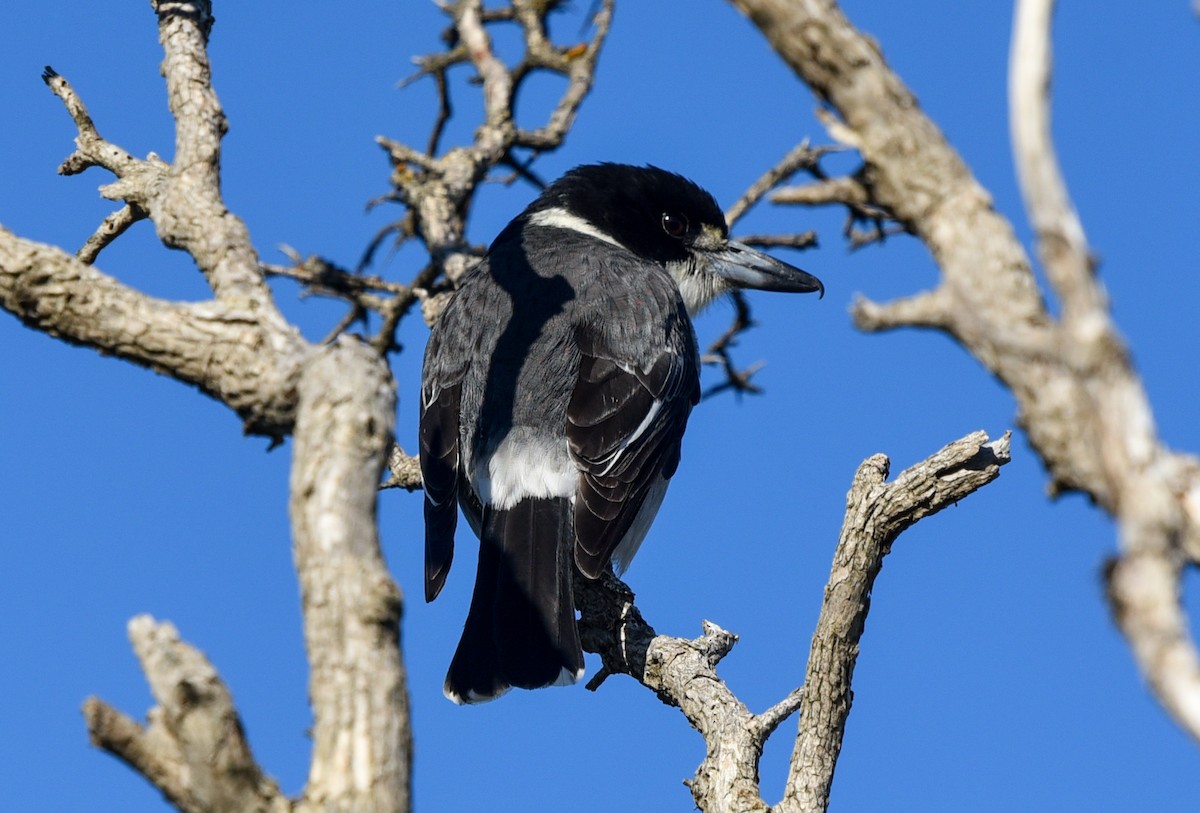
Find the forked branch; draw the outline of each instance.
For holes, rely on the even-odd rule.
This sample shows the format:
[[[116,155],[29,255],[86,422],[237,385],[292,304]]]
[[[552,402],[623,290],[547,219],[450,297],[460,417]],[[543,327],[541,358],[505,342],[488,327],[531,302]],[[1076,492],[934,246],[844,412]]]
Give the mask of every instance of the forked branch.
[[[680,709],[705,740],[707,755],[688,784],[698,808],[708,813],[740,813],[769,810],[759,790],[758,764],[766,740],[787,715],[800,710],[800,723],[783,800],[773,810],[792,812],[825,810],[851,699],[851,679],[868,610],[871,587],[896,538],[914,523],[962,500],[997,477],[1010,458],[1009,434],[990,442],[985,432],[976,432],[952,443],[887,483],[888,458],[876,454],[860,466],[847,499],[846,515],[812,644],[804,685],[761,714],[753,715],[717,674],[717,664],[731,651],[738,637],[707,621],[700,637],[692,640],[658,635],[642,616],[627,585],[610,574],[594,583],[578,576],[575,591],[581,613],[580,630],[584,648],[601,655],[603,667],[588,685],[593,690],[612,674],[627,674],[655,692],[663,702]]]
[[[175,121],[175,161],[168,165],[153,155],[138,160],[103,139],[77,93],[64,78],[48,70],[44,79],[70,113],[77,131],[76,149],[63,165],[65,175],[100,166],[117,176],[101,193],[123,204],[75,255],[18,237],[0,227],[0,304],[32,328],[141,364],[205,392],[242,415],[248,432],[295,439],[291,512],[311,675],[309,694],[313,712],[313,755],[308,782],[299,799],[287,800],[254,761],[229,693],[204,655],[181,641],[172,627],[140,616],[129,630],[157,703],[146,726],[94,699],[85,707],[92,740],[130,764],[185,811],[406,810],[409,806],[411,746],[405,677],[398,636],[400,595],[380,556],[375,513],[377,489],[393,434],[395,387],[381,353],[347,336],[314,348],[277,311],[246,227],[225,206],[220,194],[220,142],[227,124],[211,84],[207,47],[213,17],[209,0],[159,0],[155,2],[169,105]],[[153,299],[91,266],[98,252],[143,216],[151,220],[162,243],[189,253],[214,294],[208,301],[181,303]],[[374,295],[368,282],[351,289],[359,297]]]
[[[826,120],[838,139],[860,151],[868,184],[842,187],[847,196],[879,208],[926,244],[941,270],[941,282],[934,290],[885,305],[860,300],[852,310],[858,326],[871,331],[906,326],[934,327],[948,333],[1013,392],[1026,433],[1050,474],[1053,493],[1074,490],[1086,493],[1118,522],[1122,554],[1109,571],[1112,608],[1144,674],[1165,707],[1192,736],[1200,740],[1200,659],[1181,604],[1182,563],[1200,561],[1200,460],[1168,449],[1158,437],[1147,395],[1093,273],[1094,263],[1058,168],[1049,130],[1050,28],[1053,0],[1021,0],[1016,17],[1010,75],[1015,156],[1049,286],[1062,305],[1060,318],[1052,315],[1012,226],[993,209],[990,197],[885,60],[876,43],[855,29],[832,0],[732,0],[762,31],[776,51],[830,109]]]

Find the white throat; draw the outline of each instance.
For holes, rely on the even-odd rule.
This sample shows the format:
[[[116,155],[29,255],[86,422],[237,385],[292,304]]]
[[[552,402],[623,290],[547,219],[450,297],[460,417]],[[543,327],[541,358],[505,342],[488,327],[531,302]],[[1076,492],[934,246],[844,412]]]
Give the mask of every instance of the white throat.
[[[695,259],[667,263],[667,269],[677,286],[689,315],[694,318],[719,296],[728,290],[728,286],[723,279],[714,274],[708,273],[702,268],[698,268]]]

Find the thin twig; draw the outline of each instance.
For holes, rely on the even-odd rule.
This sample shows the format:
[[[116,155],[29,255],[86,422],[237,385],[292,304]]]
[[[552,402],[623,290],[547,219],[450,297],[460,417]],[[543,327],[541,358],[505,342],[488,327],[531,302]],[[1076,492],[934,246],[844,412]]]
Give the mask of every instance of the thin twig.
[[[76,150],[59,166],[59,173],[65,175],[77,174],[92,166],[101,166],[119,177],[136,170],[143,163],[122,149],[104,139],[99,133],[83,101],[65,77],[60,75],[47,65],[42,75],[43,80],[51,90],[63,103],[77,128]]]
[[[135,223],[148,217],[144,210],[133,204],[127,204],[120,209],[106,216],[94,234],[90,236],[81,248],[76,252],[76,256],[83,262],[90,265],[94,263],[100,252],[115,240]]]
[[[811,230],[805,232],[793,234],[765,235],[742,235],[738,237],[739,241],[756,248],[787,248],[799,250],[804,250],[817,247],[818,239],[816,232]]]
[[[415,456],[409,455],[397,444],[393,444],[387,463],[389,475],[380,486],[380,489],[402,488],[410,492],[420,489],[424,486],[420,470],[419,459]]]
[[[815,168],[822,157],[827,154],[845,149],[839,146],[824,146],[811,149],[807,138],[790,151],[774,166],[769,169],[745,190],[743,194],[725,213],[726,222],[732,227],[755,204],[780,184],[800,170]]]
[[[720,384],[712,386],[703,393],[702,398],[706,399],[730,389],[738,394],[761,394],[762,389],[753,383],[751,377],[764,366],[763,362],[756,363],[745,369],[739,370],[732,359],[731,348],[735,346],[737,338],[755,325],[751,315],[748,301],[741,291],[734,290],[728,297],[734,306],[734,317],[729,327],[710,346],[702,358],[702,363],[720,366],[725,374],[726,380]]]

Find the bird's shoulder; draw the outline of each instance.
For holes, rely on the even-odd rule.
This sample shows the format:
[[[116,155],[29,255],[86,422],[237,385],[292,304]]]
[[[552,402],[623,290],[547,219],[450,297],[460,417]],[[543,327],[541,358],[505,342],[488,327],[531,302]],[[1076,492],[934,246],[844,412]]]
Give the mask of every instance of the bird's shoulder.
[[[508,230],[492,244],[488,252],[463,278],[433,329],[426,348],[426,377],[443,381],[457,380],[464,371],[464,363],[478,355],[491,329],[517,318],[523,323],[539,324],[560,317],[569,323],[581,353],[611,360],[623,367],[650,369],[665,355],[674,357],[672,376],[698,377],[699,360],[694,332],[677,285],[662,266],[601,239],[567,229],[534,227]]]
[[[484,256],[462,276],[432,327],[425,347],[423,377],[427,383],[445,383],[459,380],[465,368],[465,364],[479,352],[481,340],[488,325],[507,318],[511,310],[510,298],[496,283],[491,272],[490,256]]]
[[[664,355],[673,357],[683,373],[698,374],[698,350],[693,327],[677,287],[665,272],[656,272],[641,268],[632,273],[589,281],[592,289],[584,292],[576,316],[580,349],[584,354],[610,359],[624,365],[647,367],[654,365]]]

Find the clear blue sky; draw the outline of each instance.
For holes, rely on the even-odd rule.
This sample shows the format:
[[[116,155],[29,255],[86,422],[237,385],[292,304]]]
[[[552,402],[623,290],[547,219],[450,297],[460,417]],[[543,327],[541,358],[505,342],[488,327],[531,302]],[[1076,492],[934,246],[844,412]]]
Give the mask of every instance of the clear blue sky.
[[[168,379],[37,334],[0,314],[0,653],[0,783],[12,811],[167,810],[157,793],[118,762],[88,746],[79,705],[93,692],[140,719],[152,701],[124,636],[127,619],[143,611],[171,621],[212,659],[234,693],[258,759],[292,793],[303,785],[308,759],[305,663],[286,521],[287,445],[268,454],[264,439],[243,437],[231,411]],[[855,702],[832,795],[835,810],[1052,811],[1194,810],[1200,789],[1196,750],[1150,699],[1103,602],[1099,571],[1115,547],[1112,524],[1077,496],[1049,503],[1040,466],[1020,434],[1000,481],[902,536],[878,580],[854,684]],[[743,636],[720,671],[754,711],[766,708],[799,683],[852,472],[866,455],[885,451],[898,471],[969,431],[1015,428],[1014,402],[974,361],[940,334],[911,332],[865,337],[851,327],[846,308],[856,292],[882,300],[932,286],[937,272],[923,247],[908,237],[849,255],[839,234],[843,213],[759,208],[743,224],[746,231],[820,230],[821,249],[788,257],[825,280],[826,299],[751,296],[761,326],[736,349],[741,363],[763,359],[763,397],[706,401],[691,421],[681,471],[628,579],[659,632],[694,636],[706,617]],[[1197,218],[1200,26],[1186,1],[1140,5],[1064,3],[1057,19],[1056,129],[1066,174],[1168,443],[1199,450],[1196,303],[1200,292]],[[329,3],[218,2],[211,50],[218,92],[232,123],[223,158],[225,196],[269,261],[283,242],[352,266],[371,235],[399,209],[363,213],[364,201],[387,191],[388,162],[372,140],[378,133],[422,145],[435,108],[431,82],[397,90],[414,54],[436,49],[444,21],[430,2],[361,2],[338,14]],[[385,556],[409,600],[403,626],[416,735],[415,798],[419,810],[691,810],[684,786],[703,752],[682,716],[625,677],[609,680],[597,695],[577,688],[515,693],[481,708],[455,708],[441,696],[441,682],[465,614],[474,566],[464,554],[438,603],[421,603],[420,497],[390,491],[381,498]],[[654,163],[691,175],[726,204],[802,137],[826,142],[810,97],[742,18],[718,0],[621,4],[595,88],[566,147],[536,164],[547,179],[578,163],[603,159]],[[72,123],[38,76],[47,63],[76,84],[103,134],[136,154],[173,152],[153,15],[144,2],[9,4],[0,13],[0,222],[24,236],[75,249],[114,206],[96,196],[103,172],[62,180],[53,171],[71,149]],[[1004,91],[1010,15],[1008,4],[921,0],[903,6],[851,0],[846,13],[870,33],[1026,239],[1010,161]],[[145,222],[101,255],[101,268],[155,295],[196,299],[207,293],[185,255],[163,249]],[[394,366],[400,388],[399,441],[414,449],[416,376],[426,328],[410,319]],[[536,193],[529,186],[488,186],[470,224],[472,239],[484,243]],[[342,311],[277,285],[278,301],[312,338],[322,335]],[[762,777],[767,801],[779,798],[794,724],[787,722],[768,746]],[[479,91],[461,86],[448,144],[470,137]],[[405,249],[374,269],[402,281],[419,267],[420,253]],[[723,329],[730,312],[720,304],[698,324],[703,342]],[[543,78],[522,110],[533,115],[561,82]],[[561,39],[575,38],[586,0],[555,24]]]

